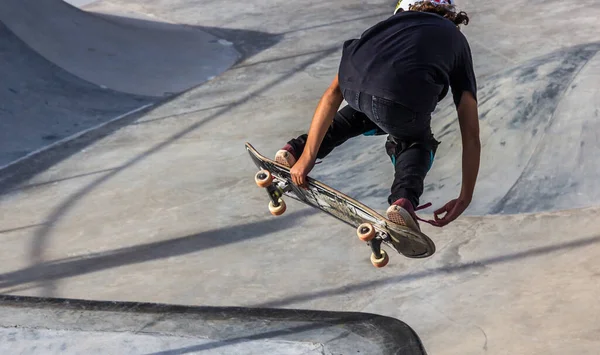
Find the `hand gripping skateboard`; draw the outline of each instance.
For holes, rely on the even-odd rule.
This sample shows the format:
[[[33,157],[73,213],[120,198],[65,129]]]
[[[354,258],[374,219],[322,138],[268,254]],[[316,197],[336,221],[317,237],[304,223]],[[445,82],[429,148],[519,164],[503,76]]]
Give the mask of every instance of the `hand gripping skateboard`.
[[[301,188],[293,183],[290,174],[290,169],[260,154],[250,143],[245,143],[246,148],[251,158],[259,170],[255,176],[255,183],[266,190],[270,199],[269,206],[270,212],[276,216],[283,214],[287,208],[283,196],[292,198],[322,211],[355,228],[359,239],[366,242],[372,250],[371,259],[372,264],[377,267],[384,267],[389,261],[389,256],[381,247],[382,243],[386,244],[405,256],[411,258],[422,258],[430,256],[435,253],[435,245],[430,238],[424,234],[394,223],[390,221],[369,207],[354,199],[312,178],[307,177],[307,188]]]

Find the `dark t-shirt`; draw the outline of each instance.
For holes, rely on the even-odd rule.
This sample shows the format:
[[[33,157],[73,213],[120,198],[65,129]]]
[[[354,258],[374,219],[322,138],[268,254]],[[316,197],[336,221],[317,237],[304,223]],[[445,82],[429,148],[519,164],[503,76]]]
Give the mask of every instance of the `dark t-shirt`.
[[[476,98],[476,82],[470,48],[466,38],[451,21],[436,14],[422,12],[409,11],[398,13],[366,30],[359,39],[345,41],[339,71],[339,87],[360,91],[397,102],[416,112],[425,113],[433,112],[438,102],[446,96],[451,86],[455,105],[458,106],[463,91],[471,91]]]

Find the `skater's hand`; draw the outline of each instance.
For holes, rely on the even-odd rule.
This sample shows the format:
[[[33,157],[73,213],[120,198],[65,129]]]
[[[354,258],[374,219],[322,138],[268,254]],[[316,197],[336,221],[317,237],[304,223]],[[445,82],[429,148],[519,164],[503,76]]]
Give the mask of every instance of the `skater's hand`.
[[[293,183],[300,187],[307,188],[307,183],[306,178],[309,172],[311,171],[315,164],[315,159],[310,158],[303,154],[299,159],[293,166],[290,171]]]
[[[466,209],[469,206],[470,202],[469,200],[460,198],[452,200],[442,207],[434,211],[434,220],[431,224],[438,227],[442,227],[448,224],[453,221],[461,215]],[[442,217],[439,216],[444,213],[447,213]]]

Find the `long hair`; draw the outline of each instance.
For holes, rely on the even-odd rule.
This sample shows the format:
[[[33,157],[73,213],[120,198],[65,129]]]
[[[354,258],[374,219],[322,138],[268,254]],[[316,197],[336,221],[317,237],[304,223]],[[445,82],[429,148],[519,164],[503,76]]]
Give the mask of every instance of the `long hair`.
[[[459,12],[455,12],[455,5],[438,4],[434,4],[429,1],[421,1],[409,6],[409,11],[416,11],[434,13],[439,15],[451,21],[459,28],[460,24],[468,25],[469,21],[468,15],[463,11]]]

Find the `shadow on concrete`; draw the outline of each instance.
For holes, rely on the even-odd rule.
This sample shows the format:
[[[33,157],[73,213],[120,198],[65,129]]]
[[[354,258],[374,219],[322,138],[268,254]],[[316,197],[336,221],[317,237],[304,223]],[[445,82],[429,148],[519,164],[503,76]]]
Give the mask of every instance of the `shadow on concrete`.
[[[236,66],[235,69],[252,67],[253,66],[287,60],[312,55],[316,55],[320,54],[324,52],[329,52],[330,48],[325,49],[317,50],[294,55],[284,56],[274,58],[255,62],[250,62],[242,64]]]
[[[118,168],[110,168],[106,169],[103,169],[86,173],[78,174],[71,176],[52,180],[41,182],[23,185],[17,187],[7,191],[7,193],[14,191],[23,191],[45,186],[76,179],[106,173],[114,170]]]
[[[86,266],[63,263],[49,265],[44,263],[43,255],[47,245],[51,243],[50,236],[54,225],[77,204],[79,200],[113,177],[192,132],[228,113],[233,109],[250,101],[276,85],[292,78],[295,73],[303,71],[311,65],[339,51],[339,45],[312,53],[296,55],[299,57],[309,55],[307,59],[291,68],[285,73],[267,82],[255,91],[229,103],[215,108],[216,112],[199,122],[192,124],[119,167],[111,169],[80,190],[65,198],[53,211],[35,233],[29,254],[32,269],[4,275],[2,287],[7,287],[33,281],[49,281],[61,277],[65,277],[72,273],[76,274],[87,267],[89,270],[102,269],[102,266],[94,266],[89,262],[97,259],[87,258],[78,262],[84,262]],[[151,109],[149,108],[84,134],[75,139],[0,172],[0,194],[13,190],[20,184],[38,173],[67,158],[99,140],[110,135],[121,127],[134,123]],[[239,49],[247,58],[276,43],[282,36],[248,31],[198,27],[203,31],[217,35],[240,46]],[[120,253],[104,257],[104,265],[110,267],[110,265],[118,266],[124,259],[118,261]],[[161,102],[175,99],[179,95],[175,95]],[[65,270],[69,265],[73,265],[73,271]],[[52,289],[52,285],[48,285],[48,290]]]
[[[411,274],[391,277],[381,278],[374,280],[327,290],[288,297],[277,301],[273,301],[252,305],[252,307],[281,307],[296,303],[309,301],[317,299],[339,295],[346,295],[357,291],[379,287],[384,284],[396,284],[429,278],[441,275],[456,274],[472,270],[480,270],[486,267],[545,255],[560,251],[577,249],[587,247],[600,242],[600,236],[584,238],[564,243],[531,249],[522,252],[497,256],[483,259],[476,261],[449,266],[440,267],[424,271]]]
[[[63,335],[55,338],[55,346],[68,354],[75,349],[94,353],[99,343],[104,352],[115,351],[120,354],[124,349],[147,348],[148,337],[160,337],[162,341],[156,345],[156,351],[151,354],[169,355],[211,350],[220,348],[228,353],[240,353],[238,345],[243,344],[244,353],[264,353],[268,345],[275,345],[287,349],[286,354],[291,353],[290,345],[300,345],[302,353],[353,354],[388,354],[425,355],[426,351],[420,338],[410,326],[398,319],[368,313],[315,311],[298,309],[289,310],[277,309],[254,309],[238,307],[198,307],[145,303],[92,301],[72,299],[54,299],[27,297],[3,296],[0,300],[0,328],[11,328],[12,353],[25,353],[39,345],[39,341],[52,342],[52,337],[43,337],[50,332],[61,331]],[[88,344],[68,336],[85,332],[95,339]]]
[[[189,254],[262,237],[275,232],[282,233],[286,230],[302,223],[305,218],[318,212],[312,209],[306,209],[286,214],[276,219],[248,223],[215,230],[210,230],[195,234],[172,239],[103,252],[88,254],[84,256],[68,258],[47,262],[38,263],[30,267],[9,273],[0,274],[0,290],[13,287],[35,282],[50,282],[56,280],[114,268]],[[8,290],[9,293],[16,290]]]
[[[210,342],[205,344],[189,346],[165,351],[156,352],[145,354],[148,355],[176,355],[194,353],[201,351],[207,351],[239,344],[247,343],[259,340],[276,339],[283,336],[287,336],[291,334],[299,334],[314,331],[324,331],[330,326],[342,326],[354,320],[346,318],[338,321],[333,321],[325,325],[320,323],[310,324],[299,326],[290,327],[285,329],[270,331],[248,336],[233,337],[222,340]],[[348,334],[340,334],[328,340],[328,343],[344,339]],[[320,349],[319,345],[314,344],[315,350]]]
[[[152,109],[175,99],[185,92],[171,94],[161,98],[127,94],[94,85],[71,74],[51,63],[26,45],[0,22],[0,58],[4,64],[0,68],[0,75],[3,79],[0,88],[0,166],[9,165],[0,171],[0,194],[4,194],[35,175],[64,160],[80,150],[109,135],[120,128],[132,123]],[[234,66],[281,41],[282,35],[254,31],[197,26],[182,26],[209,33],[215,33],[231,43],[243,55]],[[94,14],[112,22],[133,24],[140,28],[163,27],[166,33],[182,25]],[[88,130],[94,130],[74,140],[68,139]],[[121,115],[127,116],[108,123]],[[103,129],[93,129],[104,124]],[[194,87],[202,86],[203,82]]]
[[[62,203],[57,206],[49,216],[45,218],[46,224],[35,233],[29,255],[32,266],[43,263],[43,253],[50,242],[49,238],[54,224],[58,221],[73,208],[79,200],[116,175],[137,164],[153,154],[158,152],[190,133],[215,120],[233,109],[250,101],[255,97],[284,81],[292,79],[294,73],[300,72],[312,64],[336,52],[340,48],[336,46],[308,59],[299,65],[290,68],[289,72],[265,84],[260,88],[236,101],[232,102],[206,118],[183,129],[162,142],[145,151],[121,166],[105,174],[70,196],[66,197]],[[57,152],[62,160],[87,146],[101,137],[105,137],[124,125],[132,122],[138,118],[139,114],[109,124],[68,143]],[[9,186],[13,186],[18,181],[23,181],[23,175],[30,177],[34,173],[32,169],[46,168],[55,163],[57,159],[45,159],[38,157],[35,162],[20,167],[26,171],[20,171],[17,167],[17,173],[7,182],[0,183],[0,193]]]
[[[44,225],[46,223],[37,223],[39,224],[34,224],[20,227],[2,230],[0,230],[0,234],[9,233],[26,229],[39,227]]]
[[[152,27],[163,28],[167,31],[177,28],[188,28],[201,31],[226,41],[231,42],[234,47],[242,56],[234,65],[238,64],[271,47],[280,42],[286,33],[269,33],[257,31],[241,29],[217,27],[192,25],[179,23],[173,24],[165,22],[157,22],[146,19],[134,18],[102,13],[92,13],[93,15],[115,23],[121,23],[133,26],[139,28],[148,28]]]
[[[154,123],[158,121],[162,121],[170,119],[175,119],[179,117],[198,113],[212,110],[224,108],[228,106],[228,104],[219,105],[191,110],[179,113],[170,114],[159,117],[148,119],[138,120],[128,125],[131,126],[142,125],[150,123]]]
[[[380,18],[384,16],[390,16],[393,14],[389,11],[384,11],[386,12],[382,12],[365,16],[363,16],[337,21],[329,22],[325,24],[316,25],[304,27],[279,33],[283,35],[298,32],[307,31],[315,29],[327,27],[339,24],[351,22],[364,20],[371,19],[376,19]]]
[[[0,183],[11,173],[10,164],[52,144],[56,144],[69,137],[127,113],[156,102],[156,99],[138,95],[130,95],[103,88],[85,81],[60,68],[32,50],[0,22],[0,78],[0,167],[8,165],[8,168],[0,169]],[[19,166],[29,166],[30,160],[12,166],[14,171]],[[55,157],[48,159],[53,162],[60,157]]]

